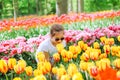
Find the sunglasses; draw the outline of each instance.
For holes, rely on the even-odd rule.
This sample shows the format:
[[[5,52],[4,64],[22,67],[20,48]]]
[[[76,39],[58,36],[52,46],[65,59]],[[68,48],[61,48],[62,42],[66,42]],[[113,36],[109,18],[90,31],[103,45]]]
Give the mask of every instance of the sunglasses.
[[[56,41],[62,40],[60,41],[64,40],[64,36],[63,38],[55,38],[55,42]]]

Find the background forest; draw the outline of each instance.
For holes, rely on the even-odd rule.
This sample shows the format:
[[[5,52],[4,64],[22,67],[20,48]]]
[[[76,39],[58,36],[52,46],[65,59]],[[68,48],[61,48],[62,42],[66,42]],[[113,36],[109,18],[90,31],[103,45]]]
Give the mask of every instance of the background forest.
[[[120,7],[120,0],[0,0],[0,19],[9,18],[14,17],[12,16],[19,17],[17,16],[32,15],[41,15],[56,14],[60,15],[65,13],[74,12],[78,12],[76,13],[83,12],[91,12],[107,10],[118,10]]]

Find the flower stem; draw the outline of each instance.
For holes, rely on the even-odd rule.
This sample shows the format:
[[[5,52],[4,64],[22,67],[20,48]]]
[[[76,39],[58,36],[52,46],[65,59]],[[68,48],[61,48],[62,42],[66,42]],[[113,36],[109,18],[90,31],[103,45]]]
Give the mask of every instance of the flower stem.
[[[8,80],[8,77],[6,73],[5,74],[6,80]]]

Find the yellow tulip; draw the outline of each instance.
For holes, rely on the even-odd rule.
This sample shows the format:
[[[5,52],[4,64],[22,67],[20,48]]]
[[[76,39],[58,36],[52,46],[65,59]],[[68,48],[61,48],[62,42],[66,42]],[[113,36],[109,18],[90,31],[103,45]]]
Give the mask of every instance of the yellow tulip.
[[[50,72],[51,70],[51,66],[50,62],[45,62],[44,68],[45,68],[47,72]]]
[[[21,74],[23,72],[22,67],[17,64],[17,65],[14,66],[14,70],[17,74]]]
[[[34,76],[37,76],[42,75],[42,71],[37,69],[36,68],[33,72]]]
[[[83,50],[85,50],[83,51],[87,50],[88,46],[87,44],[84,44]]]
[[[64,48],[63,44],[57,44],[56,47],[59,53],[61,53],[62,49],[64,49]]]
[[[84,80],[81,73],[75,73],[72,78],[72,80]]]
[[[37,58],[39,62],[44,61],[46,60],[44,59],[46,59],[44,54],[41,52],[40,51],[37,55]]]
[[[46,77],[43,75],[39,75],[41,76],[37,76],[33,79],[36,80],[46,80]]]
[[[62,48],[61,55],[63,58],[66,58],[67,52],[67,50],[63,49]]]
[[[96,61],[96,66],[97,66],[99,70],[104,70],[108,67],[110,67],[110,60],[108,58],[104,58],[104,59],[99,60],[101,61]]]
[[[22,80],[20,77],[16,77],[12,80]]]
[[[101,37],[100,39],[103,44],[105,43],[106,37]]]
[[[100,44],[98,42],[94,42],[93,45],[93,46],[95,49],[99,49],[100,48]]]
[[[33,70],[31,66],[29,66],[25,68],[26,73],[28,76],[32,76],[32,74]]]
[[[110,38],[109,41],[109,45],[113,45],[114,43],[114,38]]]
[[[109,40],[108,37],[105,41],[105,45],[109,45]]]
[[[14,69],[14,65],[15,66],[17,61],[16,60],[15,58],[10,58],[8,61],[8,65],[9,69]]]
[[[80,54],[81,53],[81,49],[80,46],[76,46],[75,48],[76,54]]]
[[[0,72],[4,73],[5,74],[8,70],[8,66],[5,60],[0,60]]]
[[[84,47],[84,42],[83,41],[79,41],[78,43],[78,47],[79,45],[82,50]]]
[[[20,60],[19,59],[18,64],[21,68],[23,72],[24,71],[26,66],[26,61],[24,60]]]
[[[70,60],[67,58],[63,58],[64,62],[68,62]]]
[[[70,80],[70,79],[69,75],[65,74],[67,75],[62,75],[60,80]]]
[[[107,58],[107,54],[105,53],[102,53],[102,55],[101,53],[99,57],[100,59]]]
[[[73,55],[73,53],[69,51],[67,53],[67,57],[69,60],[72,59]]]
[[[93,60],[97,60],[99,55],[100,54],[96,51],[92,51],[91,53],[90,51],[90,58]]]
[[[66,73],[66,72],[65,68],[58,68],[57,71],[57,76],[59,80],[63,74],[64,76]]]
[[[115,59],[113,62],[114,66],[117,66],[115,67],[120,68],[120,59]]]
[[[76,54],[75,50],[75,46],[69,46],[69,51],[73,53],[74,54]]]
[[[104,52],[107,54],[110,54],[110,46],[108,45],[104,45],[103,50],[104,48]]]
[[[78,69],[76,65],[72,63],[70,64],[69,65],[67,71],[70,77],[71,77],[76,73],[78,72]]]
[[[80,68],[81,69],[84,71],[87,70],[88,67],[87,62],[83,61],[80,61],[80,66],[79,64]]]
[[[52,69],[52,73],[55,74],[57,73],[57,69],[59,69],[57,67],[53,67]]]
[[[59,62],[60,59],[60,55],[58,53],[54,53],[56,54],[53,54],[53,57],[54,61]]]
[[[119,50],[117,46],[111,46],[111,53],[113,56],[117,54]]]
[[[117,38],[120,43],[120,34]]]
[[[89,59],[89,55],[85,53],[83,53],[80,57],[81,61],[82,60],[88,61]]]

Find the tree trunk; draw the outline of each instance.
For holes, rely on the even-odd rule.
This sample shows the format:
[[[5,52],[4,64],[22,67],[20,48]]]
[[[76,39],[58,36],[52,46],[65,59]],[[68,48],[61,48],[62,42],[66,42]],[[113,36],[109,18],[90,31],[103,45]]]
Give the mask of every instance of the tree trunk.
[[[59,17],[60,16],[63,14],[67,14],[68,10],[68,0],[56,0],[56,13]]]
[[[84,10],[84,0],[77,0],[77,13],[85,11]]]
[[[28,14],[30,14],[30,0],[28,0]]]
[[[39,0],[36,0],[36,13],[39,14]]]
[[[14,14],[14,22],[18,21],[17,20],[18,12],[18,0],[13,0],[13,4]]]
[[[41,15],[42,15],[44,11],[42,5],[43,7],[42,2],[42,0],[39,0],[38,5],[39,5],[38,10],[38,14]]]
[[[69,0],[68,5],[68,12],[73,12],[73,0]]]

